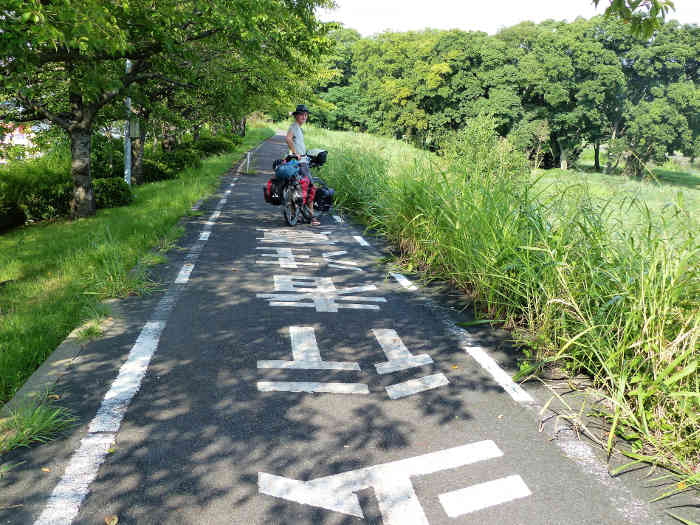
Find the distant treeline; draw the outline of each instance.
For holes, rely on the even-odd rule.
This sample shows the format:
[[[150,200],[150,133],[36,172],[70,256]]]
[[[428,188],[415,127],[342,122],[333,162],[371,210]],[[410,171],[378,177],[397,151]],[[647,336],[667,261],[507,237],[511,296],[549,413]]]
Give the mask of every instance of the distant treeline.
[[[609,171],[621,163],[630,174],[641,175],[648,160],[660,163],[676,150],[692,158],[700,156],[700,86],[697,81],[700,52],[700,28],[696,25],[681,25],[674,21],[665,23],[649,40],[633,36],[628,25],[615,18],[596,17],[590,20],[578,19],[572,23],[549,21],[538,24],[524,22],[491,36],[481,32],[427,30],[422,32],[384,33],[364,39],[354,30],[342,28],[333,33],[338,44],[330,66],[336,73],[319,91],[325,106],[314,117],[330,129],[351,129],[400,138],[427,149],[438,149],[447,136],[478,115],[487,113],[496,117],[499,133],[527,152],[536,164],[546,167],[570,165],[587,145],[593,145],[598,170],[600,145],[607,144]]]

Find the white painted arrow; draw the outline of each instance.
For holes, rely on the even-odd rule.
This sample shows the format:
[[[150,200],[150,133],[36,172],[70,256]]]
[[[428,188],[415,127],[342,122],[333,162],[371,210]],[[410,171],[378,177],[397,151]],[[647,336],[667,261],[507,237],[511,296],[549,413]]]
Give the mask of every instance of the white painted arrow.
[[[459,467],[485,460],[502,456],[503,454],[493,441],[486,440],[406,459],[323,477],[305,482],[259,472],[258,485],[260,493],[283,499],[361,518],[365,517],[355,493],[368,488],[374,489],[380,511],[385,525],[429,525],[426,516],[413,488],[410,477],[429,474]]]
[[[319,485],[313,482],[304,482],[260,472],[258,481],[259,491],[264,494],[320,508],[362,518],[364,517],[357,495],[353,493],[353,489],[340,490],[336,487]]]

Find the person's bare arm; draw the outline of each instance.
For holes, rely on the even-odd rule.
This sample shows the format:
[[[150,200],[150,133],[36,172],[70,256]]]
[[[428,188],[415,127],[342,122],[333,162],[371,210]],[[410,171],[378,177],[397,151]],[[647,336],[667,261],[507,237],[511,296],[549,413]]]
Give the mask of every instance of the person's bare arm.
[[[289,130],[286,136],[286,142],[289,148],[289,149],[292,153],[294,155],[299,159],[299,155],[298,155],[294,146],[293,138],[293,134],[291,130]]]

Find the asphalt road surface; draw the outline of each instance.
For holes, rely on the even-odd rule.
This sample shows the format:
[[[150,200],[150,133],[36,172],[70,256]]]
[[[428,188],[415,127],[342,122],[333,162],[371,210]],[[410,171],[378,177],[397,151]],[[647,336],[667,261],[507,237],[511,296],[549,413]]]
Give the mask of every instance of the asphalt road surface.
[[[387,273],[377,241],[361,236],[361,231],[336,215],[323,215],[321,227],[285,227],[280,208],[263,203],[262,188],[274,159],[284,155],[284,139],[278,135],[256,150],[257,175],[228,174],[217,196],[203,204],[201,217],[189,222],[181,249],[161,271],[167,289],[153,296],[126,300],[125,332],[94,343],[56,388],[78,413],[81,424],[67,438],[17,455],[24,462],[4,481],[0,523],[105,523],[105,517],[117,516],[120,524],[262,524],[319,525],[367,523],[388,525],[619,524],[642,522],[601,483],[570,459],[537,428],[527,389],[512,384],[479,346],[469,346],[430,299],[403,277]]]

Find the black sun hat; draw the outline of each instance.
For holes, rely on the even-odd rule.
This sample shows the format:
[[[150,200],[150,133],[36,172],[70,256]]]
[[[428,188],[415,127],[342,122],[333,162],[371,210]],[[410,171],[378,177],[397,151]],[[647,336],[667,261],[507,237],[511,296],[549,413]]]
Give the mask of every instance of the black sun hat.
[[[311,113],[305,104],[299,104],[301,105],[297,105],[296,110],[291,114],[295,115],[297,114],[306,112],[307,113]]]

